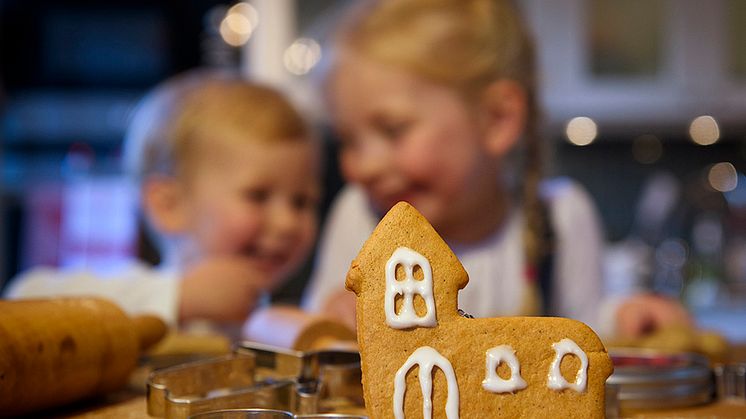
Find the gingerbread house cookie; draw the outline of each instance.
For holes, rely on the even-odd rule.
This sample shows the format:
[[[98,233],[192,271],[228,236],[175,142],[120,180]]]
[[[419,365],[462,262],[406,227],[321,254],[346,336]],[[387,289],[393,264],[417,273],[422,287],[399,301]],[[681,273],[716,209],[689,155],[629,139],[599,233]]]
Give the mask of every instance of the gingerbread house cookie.
[[[600,418],[604,416],[605,381],[612,371],[612,363],[599,337],[585,323],[563,318],[537,317],[467,318],[458,313],[457,292],[468,284],[468,276],[458,259],[425,218],[413,206],[402,202],[393,207],[381,221],[352,264],[346,280],[346,287],[356,293],[358,338],[362,359],[364,396],[370,418],[513,418],[517,417]]]

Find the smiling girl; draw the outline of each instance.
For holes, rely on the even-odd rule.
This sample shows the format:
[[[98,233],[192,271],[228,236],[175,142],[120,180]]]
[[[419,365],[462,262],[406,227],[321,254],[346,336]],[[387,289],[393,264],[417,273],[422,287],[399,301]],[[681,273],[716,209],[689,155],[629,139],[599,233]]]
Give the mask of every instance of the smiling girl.
[[[367,2],[342,25],[336,38],[336,55],[325,86],[332,120],[340,138],[340,169],[349,183],[337,198],[323,234],[315,271],[304,302],[307,309],[330,313],[354,326],[354,295],[342,289],[347,268],[382,215],[400,199],[414,205],[431,223],[456,253],[470,276],[470,285],[459,294],[460,308],[477,317],[550,314],[576,318],[610,334],[616,325],[626,330],[637,330],[649,323],[688,322],[688,316],[676,303],[655,297],[635,305],[632,314],[619,311],[629,305],[602,296],[601,255],[603,240],[598,216],[589,195],[577,184],[567,179],[542,180],[541,140],[538,133],[538,110],[533,47],[521,19],[507,0],[384,0]],[[628,324],[617,325],[619,318]]]

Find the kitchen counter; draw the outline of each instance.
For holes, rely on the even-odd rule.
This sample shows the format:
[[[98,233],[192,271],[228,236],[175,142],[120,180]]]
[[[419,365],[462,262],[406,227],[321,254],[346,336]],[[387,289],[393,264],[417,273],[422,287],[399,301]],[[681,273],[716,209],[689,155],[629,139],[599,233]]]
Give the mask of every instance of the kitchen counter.
[[[154,417],[147,415],[147,406],[144,391],[144,383],[148,373],[147,368],[140,368],[133,375],[130,389],[112,394],[101,400],[85,403],[68,408],[63,412],[56,412],[50,416],[62,419],[106,419],[110,418],[133,419],[150,419]],[[746,418],[746,400],[719,401],[704,405],[687,408],[623,412],[621,417],[634,419],[653,418]],[[746,341],[733,346],[731,356],[732,362],[746,362]]]

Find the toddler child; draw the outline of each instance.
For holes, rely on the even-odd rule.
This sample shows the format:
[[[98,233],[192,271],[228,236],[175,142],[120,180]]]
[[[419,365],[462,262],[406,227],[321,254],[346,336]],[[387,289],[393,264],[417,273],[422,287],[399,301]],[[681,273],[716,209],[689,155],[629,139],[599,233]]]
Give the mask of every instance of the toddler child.
[[[142,211],[162,257],[162,265],[155,269],[136,262],[112,278],[102,278],[91,272],[78,271],[70,272],[41,268],[23,274],[11,286],[8,295],[12,298],[88,294],[109,297],[130,313],[153,313],[174,325],[202,318],[223,325],[240,324],[266,293],[276,288],[307,257],[316,237],[319,158],[317,146],[305,121],[286,99],[276,91],[224,74],[194,71],[166,81],[145,97],[135,112],[125,140],[125,161],[128,171],[139,184]]]

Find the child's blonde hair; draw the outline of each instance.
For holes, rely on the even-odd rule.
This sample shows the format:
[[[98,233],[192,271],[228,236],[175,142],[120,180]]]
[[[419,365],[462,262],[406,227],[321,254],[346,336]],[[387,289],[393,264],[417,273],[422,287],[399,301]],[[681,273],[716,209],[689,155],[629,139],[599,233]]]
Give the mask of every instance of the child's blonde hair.
[[[342,46],[379,62],[399,67],[437,83],[454,88],[467,100],[477,100],[490,84],[501,79],[510,79],[520,84],[526,92],[528,107],[527,126],[523,148],[523,163],[521,193],[527,219],[524,235],[528,262],[534,266],[539,263],[546,249],[544,237],[547,228],[538,196],[538,185],[541,177],[542,155],[537,126],[538,110],[536,99],[536,74],[533,43],[519,15],[508,0],[379,0],[369,2],[353,12],[348,20],[342,25],[335,41]]]
[[[145,97],[136,109],[126,135],[124,153],[125,168],[135,179],[142,180],[150,175],[159,174],[179,177],[190,174],[189,170],[202,156],[203,147],[213,141],[298,141],[310,138],[311,133],[303,118],[282,94],[270,88],[251,83],[231,74],[199,70],[194,70],[168,80],[157,87]]]

